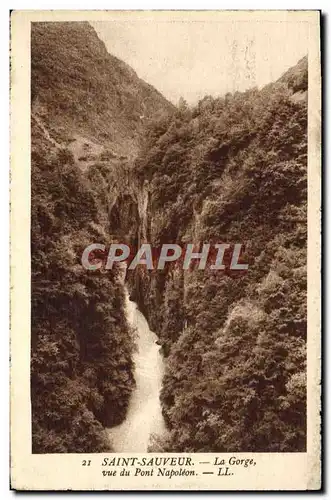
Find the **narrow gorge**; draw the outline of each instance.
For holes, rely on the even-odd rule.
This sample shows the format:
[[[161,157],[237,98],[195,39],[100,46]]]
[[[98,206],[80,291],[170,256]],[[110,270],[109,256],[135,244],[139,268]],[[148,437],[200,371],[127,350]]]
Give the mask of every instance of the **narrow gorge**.
[[[115,452],[140,453],[147,452],[153,439],[163,436],[166,430],[160,402],[160,394],[164,369],[164,361],[158,343],[157,337],[149,328],[147,321],[134,302],[130,300],[127,291],[126,296],[126,307],[129,323],[136,331],[136,349],[133,354],[135,387],[130,400],[125,420],[119,425],[109,430],[110,439]]]
[[[260,89],[255,88],[215,98],[207,96],[191,107],[183,100],[175,107],[124,63],[110,54],[89,23],[32,23],[31,149],[32,207],[31,238],[32,268],[32,305],[31,384],[33,449],[34,453],[71,453],[156,451],[161,452],[304,452],[306,444],[306,249],[307,171],[307,57],[276,81]],[[150,271],[140,265],[123,279],[121,268],[86,271],[81,264],[82,251],[91,243],[113,244],[126,243],[135,251],[144,241],[159,249],[163,243],[243,243],[249,272],[235,275],[230,271],[194,270],[185,271],[178,266]]]

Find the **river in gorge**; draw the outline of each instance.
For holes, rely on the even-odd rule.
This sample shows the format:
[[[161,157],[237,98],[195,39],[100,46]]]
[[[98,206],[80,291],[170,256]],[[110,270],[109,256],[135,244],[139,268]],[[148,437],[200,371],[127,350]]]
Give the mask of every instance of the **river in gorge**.
[[[160,346],[156,344],[157,336],[149,328],[147,321],[144,316],[139,310],[135,302],[130,301],[128,292],[126,292],[126,308],[128,321],[136,330],[136,339],[137,349],[134,355],[135,370],[134,373],[136,386],[131,397],[126,418],[123,423],[113,428],[108,430],[110,439],[115,452],[146,452],[149,444],[151,434],[155,434],[162,435],[165,431],[165,426],[161,410],[159,397],[161,388],[163,373],[163,358],[160,352]]]

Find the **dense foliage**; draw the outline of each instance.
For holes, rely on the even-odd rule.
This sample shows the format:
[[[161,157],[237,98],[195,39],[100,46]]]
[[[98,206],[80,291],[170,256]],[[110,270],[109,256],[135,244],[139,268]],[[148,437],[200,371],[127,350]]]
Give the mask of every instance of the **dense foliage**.
[[[95,452],[109,450],[109,444],[103,429],[124,420],[130,394],[134,386],[132,361],[133,335],[126,321],[124,310],[124,290],[114,271],[104,274],[99,271],[85,271],[80,262],[83,249],[93,241],[108,241],[114,236],[105,232],[108,190],[106,178],[96,169],[84,174],[66,149],[55,150],[49,146],[37,129],[33,127],[32,172],[32,216],[31,239],[32,263],[32,296],[31,311],[32,321],[31,380],[33,423],[33,451],[45,453],[56,452]]]
[[[151,86],[140,80],[131,67],[109,54],[89,22],[31,24],[31,59],[32,201],[31,252],[32,294],[31,311],[32,325],[31,366],[32,434],[33,453],[100,452],[111,448],[104,429],[123,421],[134,384],[132,355],[134,347],[134,335],[126,320],[124,308],[124,288],[115,271],[85,271],[80,262],[83,249],[93,242],[109,243],[121,239],[134,240],[138,224],[137,207],[129,195],[130,157],[137,149],[144,126],[144,119],[161,110],[170,110],[174,107]]]
[[[161,396],[164,415],[170,431],[166,438],[154,437],[157,451],[206,451],[304,451],[306,446],[306,284],[307,130],[307,61],[306,57],[274,84],[214,99],[208,95],[191,110],[182,99],[175,114],[172,107],[156,90],[139,79],[130,67],[109,54],[89,23],[33,23],[31,32],[32,64],[32,224],[31,228],[32,272],[32,303],[31,381],[33,452],[105,452],[110,446],[103,428],[123,421],[134,384],[132,358],[134,339],[124,314],[124,290],[116,272],[85,271],[80,262],[82,251],[91,242],[127,241],[135,247],[145,239],[156,247],[164,243],[244,243],[242,259],[250,265],[247,273],[183,270],[178,266],[167,266],[164,271],[145,272],[142,265],[128,277],[133,294],[160,339],[167,363]],[[133,169],[131,163],[140,145],[142,149]]]
[[[145,273],[140,270],[136,282],[136,295],[154,330],[159,334],[168,361],[161,397],[164,415],[170,430],[168,438],[164,440],[163,449],[171,452],[304,451],[306,446],[306,267],[307,149],[307,58],[278,81],[260,90],[254,89],[215,99],[207,96],[192,110],[182,101],[174,118],[155,121],[146,138],[144,149],[136,164],[137,174],[149,196],[150,239],[152,243],[221,242],[246,244],[242,262],[249,263],[248,273],[234,273],[208,270],[183,271],[179,268],[168,267],[164,272]]]

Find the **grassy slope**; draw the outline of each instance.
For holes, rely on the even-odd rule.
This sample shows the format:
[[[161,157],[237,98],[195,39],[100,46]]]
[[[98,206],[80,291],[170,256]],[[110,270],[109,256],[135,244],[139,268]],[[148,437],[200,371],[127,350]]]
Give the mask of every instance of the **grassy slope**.
[[[109,54],[92,27],[86,22],[64,23],[33,23],[31,36],[32,54],[32,89],[33,111],[40,113],[56,136],[66,141],[76,136],[87,136],[102,144],[106,142],[114,147],[118,153],[133,154],[137,151],[137,147],[144,125],[144,121],[152,114],[172,110],[173,106],[151,86],[139,78],[129,66],[115,57]]]

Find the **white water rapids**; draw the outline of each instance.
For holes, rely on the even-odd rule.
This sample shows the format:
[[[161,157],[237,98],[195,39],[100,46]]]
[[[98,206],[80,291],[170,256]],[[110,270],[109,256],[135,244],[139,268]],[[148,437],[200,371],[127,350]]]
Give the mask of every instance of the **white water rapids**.
[[[160,435],[165,431],[165,426],[162,414],[159,398],[161,387],[163,372],[163,360],[160,350],[160,346],[156,344],[157,336],[151,331],[145,318],[138,308],[135,302],[130,301],[128,293],[126,293],[126,307],[128,323],[137,330],[137,337],[136,339],[137,349],[134,355],[135,370],[134,374],[136,385],[130,400],[126,418],[123,423],[109,430],[109,436],[115,452],[146,452],[149,444],[150,435],[154,433]]]

